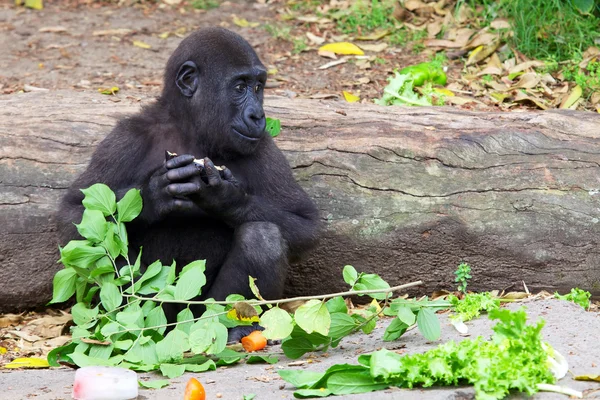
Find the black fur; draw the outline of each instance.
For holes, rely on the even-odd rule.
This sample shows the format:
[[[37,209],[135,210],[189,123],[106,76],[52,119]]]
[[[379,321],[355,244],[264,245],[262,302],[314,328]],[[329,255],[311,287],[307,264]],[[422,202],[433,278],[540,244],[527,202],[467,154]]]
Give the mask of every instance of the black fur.
[[[290,260],[300,256],[315,244],[318,231],[318,213],[313,203],[295,181],[286,159],[265,130],[265,118],[262,105],[266,70],[249,44],[239,35],[221,28],[209,28],[194,32],[181,43],[170,58],[166,68],[163,92],[156,102],[146,107],[138,114],[120,121],[111,133],[99,144],[86,171],[75,181],[62,201],[58,215],[59,240],[62,245],[79,236],[73,224],[80,221],[83,210],[81,189],[98,182],[105,183],[120,197],[131,188],[141,188],[144,206],[141,216],[127,225],[131,250],[143,248],[142,261],[146,266],[158,259],[169,265],[175,259],[179,268],[196,259],[206,259],[207,282],[201,297],[222,300],[229,294],[236,293],[252,297],[248,284],[248,275],[255,277],[262,295],[269,300],[283,296],[286,274]],[[175,152],[180,155],[165,161],[165,151]],[[199,167],[193,160],[204,156],[205,168]],[[177,310],[171,309],[166,312],[172,321]],[[227,166],[220,172],[214,165]]]

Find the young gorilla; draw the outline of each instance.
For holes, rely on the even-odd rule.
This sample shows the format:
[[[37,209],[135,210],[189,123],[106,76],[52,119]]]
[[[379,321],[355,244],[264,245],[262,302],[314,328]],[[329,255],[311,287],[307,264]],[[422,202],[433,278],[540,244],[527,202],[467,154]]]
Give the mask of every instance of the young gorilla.
[[[265,117],[262,105],[267,71],[252,48],[241,36],[222,28],[209,28],[194,32],[182,42],[169,59],[165,72],[163,92],[157,102],[146,107],[139,114],[120,121],[115,128],[98,146],[86,171],[75,181],[62,201],[58,215],[59,238],[62,245],[79,237],[73,223],[79,223],[83,210],[81,189],[98,182],[107,184],[120,198],[131,188],[140,188],[143,200],[142,214],[127,226],[131,250],[143,247],[142,262],[145,267],[159,258],[164,264],[176,260],[179,268],[194,260],[206,259],[206,283],[201,298],[225,299],[228,294],[238,293],[251,298],[248,275],[255,277],[262,295],[268,299],[282,298],[289,261],[297,258],[316,243],[318,228],[318,213],[315,206],[295,181],[288,163],[265,130]],[[230,340],[238,340],[249,332],[247,326],[230,330]],[[174,320],[179,308],[171,306],[165,310],[170,321]],[[177,157],[165,159],[165,151],[177,153]],[[195,157],[205,157],[203,167],[194,161]],[[196,308],[193,312],[197,317],[203,308]],[[226,165],[220,171],[215,165]]]

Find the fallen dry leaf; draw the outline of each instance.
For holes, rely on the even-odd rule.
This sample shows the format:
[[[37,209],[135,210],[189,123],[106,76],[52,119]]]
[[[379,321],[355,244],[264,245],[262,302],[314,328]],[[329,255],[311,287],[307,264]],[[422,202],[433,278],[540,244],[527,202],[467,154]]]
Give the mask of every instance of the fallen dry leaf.
[[[38,30],[39,32],[44,33],[62,33],[67,32],[67,28],[63,26],[50,26],[48,27],[43,27]]]
[[[102,30],[94,31],[92,33],[93,36],[113,36],[126,35],[132,33],[133,31],[132,29],[124,28],[119,28],[117,29]]]
[[[151,45],[148,44],[142,41],[135,40],[131,43],[135,46],[138,47],[145,49],[151,49]]]
[[[317,69],[322,70],[330,68],[347,62],[347,58],[343,58],[343,59],[333,61],[322,65],[317,68]]]
[[[563,109],[572,107],[581,97],[582,95],[582,88],[578,85],[576,85],[571,91],[569,95],[564,98],[559,107],[559,108]]]
[[[520,78],[518,82],[514,85],[513,84],[513,88],[522,88],[529,89],[533,88],[537,86],[541,80],[541,76],[535,73],[531,72],[530,73],[526,73],[520,76]]]
[[[361,48],[366,51],[375,52],[380,52],[388,48],[388,44],[384,42],[380,42],[382,43],[372,44],[361,44]]]
[[[307,36],[310,42],[316,45],[320,45],[324,43],[325,42],[325,38],[315,35],[314,34],[310,32],[306,32],[306,36]]]

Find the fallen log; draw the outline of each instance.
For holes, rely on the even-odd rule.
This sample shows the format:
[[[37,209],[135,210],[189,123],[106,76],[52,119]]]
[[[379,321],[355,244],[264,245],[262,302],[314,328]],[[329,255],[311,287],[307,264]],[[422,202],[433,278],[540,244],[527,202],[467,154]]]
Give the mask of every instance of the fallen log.
[[[352,264],[360,271],[377,272],[392,285],[420,279],[426,282],[417,292],[453,288],[454,270],[460,261],[471,263],[474,276],[468,287],[474,290],[501,289],[523,290],[522,281],[533,291],[541,289],[564,291],[576,286],[600,295],[600,118],[599,114],[564,111],[497,113],[476,113],[448,108],[405,108],[271,97],[266,100],[266,115],[281,119],[283,131],[276,141],[289,160],[297,179],[319,206],[325,227],[320,247],[290,272],[287,295],[326,293],[346,289],[340,273],[344,264]],[[66,91],[5,96],[0,98],[0,256],[2,276],[0,283],[0,313],[42,305],[50,299],[52,275],[59,269],[53,214],[69,183],[84,169],[97,143],[109,132],[119,117],[135,112],[141,105],[132,99]]]

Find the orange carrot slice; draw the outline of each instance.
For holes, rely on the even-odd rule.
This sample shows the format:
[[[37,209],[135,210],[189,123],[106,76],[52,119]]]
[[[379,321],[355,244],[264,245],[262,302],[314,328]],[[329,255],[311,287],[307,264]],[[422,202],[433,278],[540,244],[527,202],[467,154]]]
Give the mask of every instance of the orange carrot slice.
[[[243,337],[241,340],[242,345],[247,352],[252,352],[260,350],[266,347],[267,340],[264,336],[261,331],[256,330],[251,333],[247,336]]]

